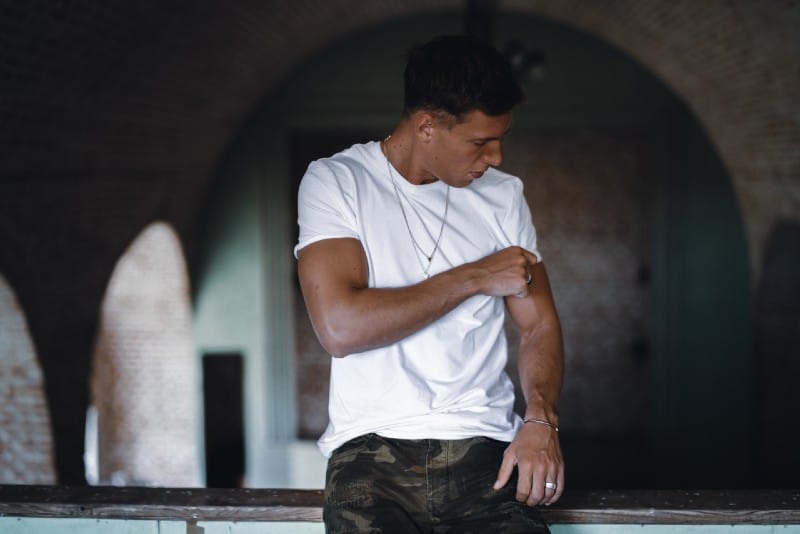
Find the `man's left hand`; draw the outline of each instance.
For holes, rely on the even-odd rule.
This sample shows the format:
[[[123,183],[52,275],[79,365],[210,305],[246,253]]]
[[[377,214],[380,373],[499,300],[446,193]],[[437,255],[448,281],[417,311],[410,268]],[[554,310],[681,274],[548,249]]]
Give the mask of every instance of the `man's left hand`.
[[[559,500],[564,488],[564,464],[557,431],[546,425],[532,422],[524,424],[505,451],[494,489],[498,490],[507,484],[516,465],[518,472],[518,479],[516,495],[517,501],[524,502],[530,506],[541,505],[549,505]]]

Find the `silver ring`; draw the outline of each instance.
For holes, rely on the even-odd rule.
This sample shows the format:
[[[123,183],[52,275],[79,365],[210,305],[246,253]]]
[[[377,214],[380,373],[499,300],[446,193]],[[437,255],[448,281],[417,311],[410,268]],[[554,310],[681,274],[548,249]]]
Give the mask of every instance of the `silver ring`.
[[[530,285],[532,281],[533,277],[531,273],[530,272],[526,273],[528,274],[526,282],[527,285]]]
[[[554,490],[557,488],[557,484],[552,482],[546,482],[544,486],[545,486],[546,489],[550,489]]]

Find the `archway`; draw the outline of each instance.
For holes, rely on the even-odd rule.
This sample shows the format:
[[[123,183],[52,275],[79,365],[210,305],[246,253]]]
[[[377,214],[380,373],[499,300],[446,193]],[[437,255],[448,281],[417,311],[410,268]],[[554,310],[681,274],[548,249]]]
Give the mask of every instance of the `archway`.
[[[711,449],[725,440],[729,422],[722,418],[708,426],[707,413],[725,413],[719,406],[741,405],[746,414],[752,400],[740,392],[752,390],[747,344],[749,297],[746,246],[732,185],[700,126],[679,99],[633,61],[594,38],[553,23],[515,13],[499,13],[495,33],[500,45],[513,38],[529,49],[543,49],[547,60],[547,77],[528,86],[530,103],[515,115],[515,126],[507,144],[508,168],[526,178],[535,222],[543,228],[542,244],[564,307],[560,311],[572,328],[570,369],[564,399],[565,442],[571,434],[577,465],[586,485],[671,485],[674,466],[689,457],[660,447],[678,424],[704,425]],[[286,176],[296,181],[311,158],[323,156],[350,143],[384,136],[399,114],[401,58],[408,45],[438,33],[460,31],[460,14],[451,12],[403,18],[342,39],[298,69],[285,84],[273,92],[235,142],[220,176],[220,184],[249,184],[257,194],[251,207],[260,226],[254,235],[261,251],[249,260],[270,275],[264,293],[253,295],[253,308],[263,304],[269,347],[263,350],[264,368],[279,372],[263,378],[271,385],[270,411],[281,421],[294,412],[295,396],[279,387],[293,374],[286,370],[286,350],[297,345],[298,436],[307,438],[319,433],[325,393],[325,355],[315,343],[299,299],[291,300],[283,285],[290,260],[284,252],[291,249],[292,191]],[[701,415],[687,415],[696,400],[706,402],[720,369],[726,369],[725,381],[734,384]],[[618,459],[636,458],[630,469],[599,474],[593,455],[614,453]],[[705,321],[710,332],[733,329],[741,346],[731,353],[719,334],[705,335],[701,327],[678,338],[674,334]],[[693,481],[730,482],[718,474],[728,457],[712,475],[699,464]],[[718,277],[719,269],[728,268],[731,254],[740,261],[725,272],[738,282],[726,286]],[[729,296],[725,308],[746,310],[724,317],[708,313]],[[298,332],[293,340],[284,338],[293,320],[284,312],[294,306]],[[695,254],[711,236],[725,236],[701,255]],[[737,461],[748,457],[747,445],[728,450]],[[548,157],[554,172],[542,171],[542,159]],[[753,422],[746,416],[737,422],[746,426]],[[566,190],[554,186],[572,179]],[[593,445],[606,443],[602,453]],[[689,280],[692,292],[681,288]],[[691,305],[693,313],[678,312]]]
[[[11,288],[0,274],[0,363],[0,483],[11,484],[55,484],[55,479],[50,422],[43,387],[43,378],[23,312]]]
[[[188,276],[179,238],[168,224],[156,221],[145,228],[131,244],[115,267],[100,310],[100,325],[95,348],[93,372],[91,384],[93,404],[97,411],[97,431],[98,471],[95,482],[120,485],[200,486],[197,367],[191,345],[191,320]]]

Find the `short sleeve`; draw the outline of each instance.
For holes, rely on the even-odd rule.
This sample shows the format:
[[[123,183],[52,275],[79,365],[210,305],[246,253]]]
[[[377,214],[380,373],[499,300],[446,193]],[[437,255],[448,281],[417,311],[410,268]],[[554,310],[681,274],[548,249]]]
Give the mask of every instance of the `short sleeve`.
[[[344,176],[337,176],[333,169],[323,161],[315,161],[310,164],[300,184],[298,192],[298,216],[299,238],[293,252],[296,258],[301,249],[320,240],[336,238],[351,238],[360,239],[355,213],[346,200],[348,196],[343,187]]]
[[[522,182],[519,180],[513,196],[511,204],[504,223],[507,233],[515,244],[533,253],[541,262],[543,258],[538,248],[537,233],[532,221],[531,211],[524,196]]]

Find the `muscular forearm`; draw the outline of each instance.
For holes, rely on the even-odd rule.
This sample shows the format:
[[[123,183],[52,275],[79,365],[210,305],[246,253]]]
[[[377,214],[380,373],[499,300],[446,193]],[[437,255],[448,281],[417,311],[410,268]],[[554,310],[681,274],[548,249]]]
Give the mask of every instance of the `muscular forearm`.
[[[320,315],[314,326],[320,341],[329,353],[338,357],[387,345],[410,335],[443,316],[468,298],[480,292],[479,278],[481,274],[471,265],[464,265],[414,285],[400,288],[351,288],[343,293],[332,306]]]
[[[544,264],[540,262],[534,269],[536,281],[529,299],[505,299],[513,320],[520,330],[520,343],[518,355],[518,365],[521,387],[527,403],[526,418],[543,419],[553,424],[558,423],[558,403],[563,377],[563,345],[560,323],[553,299],[548,276]]]
[[[522,333],[518,359],[518,363],[521,385],[527,404],[525,418],[543,419],[555,425],[558,425],[558,401],[563,379],[563,346],[560,326],[558,319],[541,322],[528,332]]]

